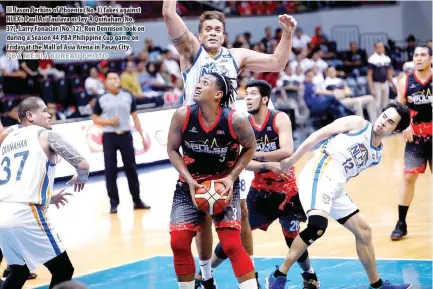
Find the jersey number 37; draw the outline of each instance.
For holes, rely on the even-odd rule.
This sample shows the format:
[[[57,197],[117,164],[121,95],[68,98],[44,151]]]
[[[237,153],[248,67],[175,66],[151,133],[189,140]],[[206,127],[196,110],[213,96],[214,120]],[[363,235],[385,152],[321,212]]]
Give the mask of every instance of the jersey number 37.
[[[3,185],[8,183],[11,178],[12,174],[11,169],[11,159],[7,156],[5,156],[0,163],[0,185]],[[29,151],[24,151],[15,154],[13,159],[21,158],[20,165],[17,173],[16,174],[16,179],[18,182],[21,178],[22,172],[28,156],[29,155]]]

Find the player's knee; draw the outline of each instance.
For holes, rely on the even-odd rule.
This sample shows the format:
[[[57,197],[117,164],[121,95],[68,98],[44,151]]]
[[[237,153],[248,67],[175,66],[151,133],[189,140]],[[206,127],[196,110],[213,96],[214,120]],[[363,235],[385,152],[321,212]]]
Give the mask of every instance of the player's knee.
[[[240,277],[246,274],[254,271],[254,267],[250,258],[245,250],[242,245],[239,231],[229,229],[218,230],[218,233],[222,247],[224,251],[227,255],[231,262],[236,277]]]
[[[234,256],[241,250],[243,250],[241,239],[239,231],[230,229],[223,229],[218,232],[220,239],[220,241],[222,248],[226,254],[230,259]]]
[[[189,252],[191,252],[191,248],[192,236],[191,234],[186,234],[190,232],[184,231],[176,231],[171,233],[171,237],[170,244],[174,255],[181,254],[179,255],[184,255]]]
[[[300,234],[301,239],[308,245],[310,245],[315,242],[315,241],[321,237],[322,237],[326,230],[328,225],[328,219],[325,217],[318,215],[315,215],[308,217],[308,223],[307,228],[303,230]]]
[[[58,282],[63,281],[71,280],[74,273],[74,268],[66,252],[64,252],[45,264],[50,272],[51,272],[53,279],[57,280]]]
[[[407,186],[411,186],[415,185],[418,175],[419,174],[414,174],[410,173],[412,174],[406,173],[408,174],[404,174],[404,184]]]
[[[357,234],[356,238],[361,242],[364,244],[368,244],[372,242],[372,229],[367,223],[363,223],[365,224],[360,225],[359,230],[359,234]]]
[[[191,244],[194,233],[187,231],[176,231],[171,233],[171,240],[170,244],[173,252],[173,256],[175,271],[177,275],[187,275],[194,274],[195,270],[194,260],[192,255],[191,248]]]
[[[11,277],[13,273],[14,278],[22,280],[26,280],[30,273],[30,272],[27,266],[25,265],[22,266],[18,265],[10,265],[9,267],[11,272],[10,273]]]

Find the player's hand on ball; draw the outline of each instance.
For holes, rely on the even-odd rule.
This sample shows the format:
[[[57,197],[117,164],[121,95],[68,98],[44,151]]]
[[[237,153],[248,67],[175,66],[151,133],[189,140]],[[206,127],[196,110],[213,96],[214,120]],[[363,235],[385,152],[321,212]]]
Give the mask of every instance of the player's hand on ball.
[[[413,134],[414,134],[411,124],[408,128],[403,131],[403,135],[406,141],[411,142],[413,142]]]
[[[83,180],[79,179],[78,175],[76,173],[67,183],[67,185],[74,185],[74,192],[81,192],[79,191],[83,190],[84,186],[87,181],[87,179]]]
[[[195,196],[196,192],[197,189],[203,187],[203,185],[201,185],[194,180],[188,182],[190,191],[191,198],[193,203],[196,208],[198,208],[198,206],[195,200]]]
[[[60,206],[60,205],[65,206],[68,201],[66,197],[67,195],[72,196],[72,194],[67,192],[63,192],[66,190],[64,189],[57,194],[52,196],[51,199],[50,203],[56,205],[56,206],[59,210]]]
[[[225,187],[225,188],[221,194],[222,197],[226,196],[226,203],[231,203],[233,195],[233,185],[234,181],[232,177],[231,176],[227,176],[227,177],[221,179],[215,180],[215,182],[219,182],[223,184]]]
[[[284,15],[279,15],[279,23],[281,26],[284,32],[289,33],[291,34],[295,29],[297,25],[297,22],[294,17],[291,16],[286,14],[282,14]]]

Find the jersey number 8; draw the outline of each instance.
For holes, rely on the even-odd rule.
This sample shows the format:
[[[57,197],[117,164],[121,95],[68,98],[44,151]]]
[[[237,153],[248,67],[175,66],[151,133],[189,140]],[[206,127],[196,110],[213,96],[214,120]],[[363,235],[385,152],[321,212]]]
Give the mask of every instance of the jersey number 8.
[[[11,161],[9,157],[5,156],[2,160],[0,164],[1,167],[3,171],[1,172],[0,170],[0,185],[3,185],[9,182],[10,179],[12,174],[10,169]],[[20,164],[17,174],[16,180],[19,181],[21,178],[22,172],[29,153],[29,151],[22,151],[24,152],[15,153],[14,158],[22,157]],[[6,173],[6,177],[4,178],[3,179],[4,173]]]

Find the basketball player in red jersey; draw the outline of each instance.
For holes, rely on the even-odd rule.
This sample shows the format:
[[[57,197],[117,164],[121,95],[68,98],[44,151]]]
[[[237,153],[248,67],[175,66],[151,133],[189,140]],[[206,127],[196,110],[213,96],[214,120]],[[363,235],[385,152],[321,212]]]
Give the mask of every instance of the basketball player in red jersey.
[[[400,193],[398,210],[399,214],[399,219],[391,235],[391,240],[400,240],[407,235],[407,231],[406,216],[414,195],[415,184],[419,174],[425,172],[427,164],[429,164],[431,173],[432,167],[432,107],[433,103],[432,92],[432,72],[431,68],[432,60],[432,48],[426,45],[421,45],[416,47],[413,57],[413,61],[415,65],[415,69],[413,73],[400,79],[398,86],[398,101],[409,106],[411,117],[411,124],[403,133],[406,140],[406,144],[404,158],[404,180],[403,189]]]
[[[250,122],[253,128],[257,144],[256,152],[253,160],[247,165],[246,169],[255,172],[247,198],[249,223],[252,230],[261,229],[265,231],[275,220],[279,219],[287,246],[290,247],[294,239],[299,233],[299,224],[307,219],[300,202],[297,188],[294,168],[284,172],[280,168],[280,161],[292,155],[294,150],[290,118],[284,113],[268,109],[268,104],[272,87],[264,80],[252,80],[246,86],[246,93],[245,100]],[[320,286],[315,273],[311,265],[307,249],[297,261],[303,271],[302,276],[305,289],[316,289]],[[215,249],[212,261],[212,268],[216,268],[227,257],[219,243]],[[253,243],[251,234],[249,242]]]
[[[266,54],[243,48],[236,48],[228,49],[222,46],[225,38],[226,31],[225,18],[223,13],[216,11],[206,11],[200,17],[198,38],[191,33],[180,16],[176,12],[176,1],[170,0],[164,0],[162,13],[167,27],[168,33],[180,55],[180,64],[184,85],[184,104],[189,105],[195,104],[193,100],[196,85],[203,74],[210,72],[216,72],[232,79],[233,87],[237,88],[237,77],[244,69],[255,72],[278,72],[283,70],[289,60],[292,43],[292,34],[296,27],[297,23],[293,17],[285,14],[278,17],[278,21],[283,31],[281,39],[273,54]],[[198,233],[196,240],[204,289],[214,289],[210,263],[212,252],[212,233],[211,226],[206,226],[204,230]],[[242,225],[243,235],[252,233],[248,221],[245,197],[241,193]],[[250,248],[252,244],[243,244],[251,256]],[[206,218],[205,222],[211,223],[210,219]],[[268,107],[273,108],[272,102]],[[243,109],[244,104],[241,103]]]
[[[167,148],[169,159],[180,175],[174,194],[170,223],[171,245],[174,257],[174,265],[178,281],[179,289],[194,289],[195,285],[194,278],[195,268],[193,256],[191,250],[191,241],[203,223],[206,214],[198,210],[195,201],[195,190],[201,186],[198,182],[216,179],[227,187],[221,195],[227,195],[230,204],[223,214],[212,216],[220,242],[232,263],[233,270],[239,282],[239,289],[257,289],[257,285],[253,265],[241,242],[240,231],[241,227],[239,181],[238,177],[241,172],[251,160],[255,152],[256,142],[252,128],[246,116],[228,108],[229,101],[233,96],[233,88],[229,78],[212,72],[201,77],[196,89],[194,100],[196,104],[178,109],[173,115],[169,132]],[[183,157],[178,151],[182,146]],[[239,155],[240,145],[242,149]]]

